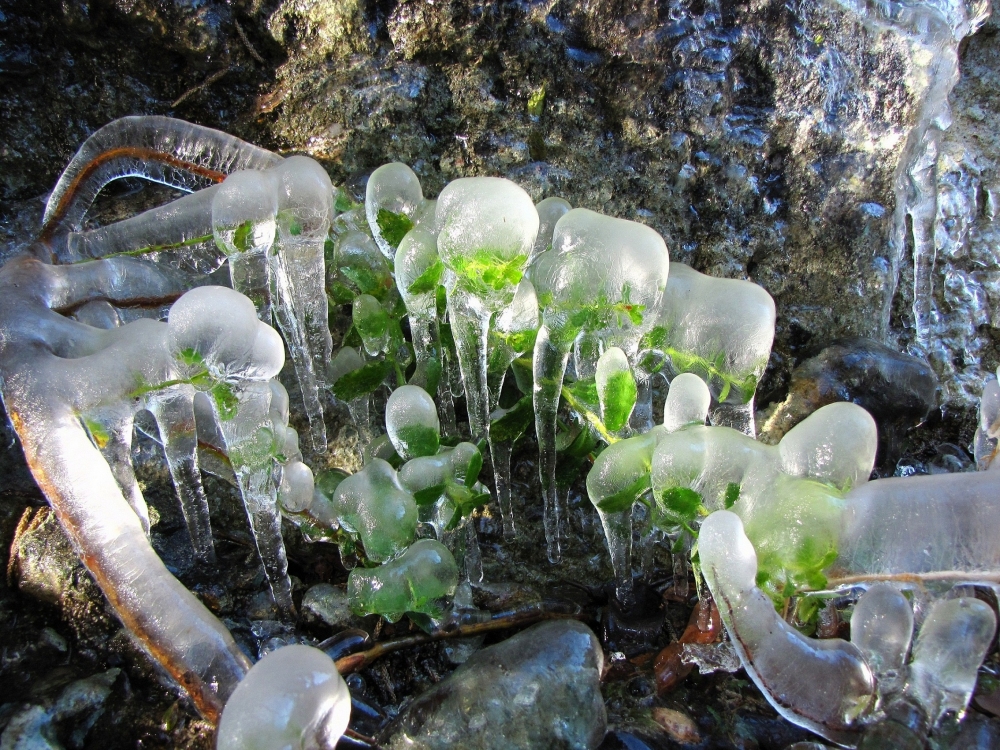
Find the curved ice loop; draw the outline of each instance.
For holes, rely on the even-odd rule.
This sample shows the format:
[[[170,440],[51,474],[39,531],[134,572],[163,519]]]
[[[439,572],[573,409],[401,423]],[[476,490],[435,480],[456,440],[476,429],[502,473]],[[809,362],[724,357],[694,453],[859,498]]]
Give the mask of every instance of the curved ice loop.
[[[568,357],[577,337],[582,333],[593,334],[603,346],[618,345],[634,365],[640,339],[653,326],[650,311],[658,304],[667,284],[669,260],[665,242],[653,229],[637,223],[605,216],[583,209],[573,209],[559,218],[554,231],[552,249],[537,256],[529,272],[542,310],[542,323],[535,342],[533,362],[535,419],[540,455],[539,471],[545,500],[545,527],[549,558],[553,561],[559,560],[559,520],[561,513],[555,480],[556,460],[555,446],[557,414]]]
[[[489,332],[489,349],[487,369],[487,383],[491,416],[498,409],[501,393],[508,370],[514,360],[532,351],[538,326],[539,314],[537,298],[533,285],[525,278],[519,283],[512,303],[495,318]],[[512,444],[505,440],[497,440],[491,433],[488,440],[493,466],[498,505],[502,515],[505,538],[514,538],[515,528],[511,505],[510,470]]]
[[[679,373],[692,372],[706,380],[717,404],[711,415],[712,423],[735,428],[751,436],[755,434],[753,404],[754,391],[767,363],[774,337],[776,316],[774,301],[763,288],[752,282],[706,276],[682,264],[672,262],[666,290],[655,311],[653,327],[641,345],[654,357],[645,357],[647,371],[660,366],[658,357],[662,357],[671,377]],[[640,404],[649,399],[647,372],[640,380]]]
[[[226,705],[218,729],[216,750],[238,750],[284,748],[306,750],[333,750],[346,730],[351,714],[351,698],[346,684],[333,661],[322,650],[295,643],[269,653],[255,665],[239,685]]]
[[[78,552],[118,615],[139,642],[191,694],[201,712],[214,721],[223,703],[250,665],[222,624],[170,575],[149,544],[144,528],[145,504],[128,464],[132,416],[148,408],[157,420],[195,546],[201,558],[211,555],[211,535],[196,459],[195,402],[202,397],[211,403],[238,477],[245,478],[246,502],[253,518],[259,499],[272,500],[277,434],[285,452],[297,451],[293,432],[285,429],[287,402],[280,387],[266,382],[280,370],[284,356],[279,335],[257,320],[251,301],[228,288],[202,287],[180,296],[187,280],[169,270],[122,257],[65,266],[50,266],[25,258],[10,261],[0,272],[1,370],[5,406],[21,440],[29,466]],[[120,305],[178,298],[165,324],[146,319],[108,330],[98,330],[58,314],[97,299]],[[280,531],[255,521],[254,528],[280,606],[282,586],[273,558],[282,558]]]
[[[131,176],[140,177],[185,191],[192,192],[222,181],[230,173],[240,170],[269,168],[282,161],[280,156],[216,130],[162,116],[137,116],[118,119],[100,128],[83,144],[64,171],[49,198],[43,218],[42,239],[47,240],[62,232],[80,231],[84,216],[103,187],[113,180]]]
[[[840,639],[814,640],[803,635],[780,617],[769,597],[756,586],[757,556],[737,514],[722,510],[709,515],[702,524],[698,542],[701,571],[719,608],[722,620],[748,674],[776,710],[787,719],[839,744],[852,745],[859,739],[860,722],[876,705],[875,681],[869,666],[856,646]]]

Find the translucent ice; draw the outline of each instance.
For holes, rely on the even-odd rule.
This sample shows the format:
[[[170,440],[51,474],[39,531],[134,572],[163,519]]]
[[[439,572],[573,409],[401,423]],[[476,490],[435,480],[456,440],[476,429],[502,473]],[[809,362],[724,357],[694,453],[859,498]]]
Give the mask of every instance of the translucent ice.
[[[404,164],[396,162],[381,166],[372,173],[367,184],[365,204],[365,212],[373,236],[383,254],[392,261],[395,256],[401,241],[414,225],[424,200],[419,180],[412,170]]]
[[[511,304],[524,273],[538,230],[539,219],[531,199],[524,190],[508,180],[488,177],[476,177],[453,180],[439,195],[436,218],[441,228],[437,243],[441,259],[449,271],[447,282],[449,316],[455,340],[466,396],[472,436],[477,439],[488,437],[490,406],[487,377],[488,363],[488,335],[491,317]]]
[[[744,533],[740,518],[728,511],[716,511],[703,522],[698,540],[702,571],[714,597],[727,630],[748,674],[779,713],[790,720],[838,743],[850,744],[855,738],[857,720],[872,708],[875,700],[875,682],[869,666],[856,646],[839,639],[815,640],[805,637],[780,617],[769,597],[756,587],[757,557],[753,546]]]
[[[441,616],[440,600],[453,594],[458,583],[458,569],[453,557],[446,547],[436,540],[423,539],[414,543],[398,557],[376,568],[355,568],[348,578],[348,593],[353,611],[360,615],[377,613],[394,622],[407,612]]]
[[[560,218],[573,208],[567,201],[558,197],[552,197],[541,200],[535,207],[539,217],[539,230],[528,262],[533,262],[538,255],[551,249],[555,227]]]
[[[418,386],[406,385],[395,390],[389,398],[386,405],[386,431],[398,455],[406,461],[419,456],[431,456],[437,453],[440,439],[440,425],[435,404],[427,392]]]
[[[692,372],[705,379],[720,407],[713,416],[713,423],[733,427],[753,435],[753,395],[767,363],[774,337],[776,315],[774,301],[762,287],[747,281],[716,278],[704,275],[683,264],[673,263],[665,292],[655,312],[655,328],[649,339],[650,347],[666,355],[669,370],[674,374]]]
[[[635,405],[637,392],[634,376],[625,353],[619,347],[610,347],[603,353],[598,361],[595,375],[602,420],[609,431],[618,432],[625,427]]]
[[[876,583],[859,599],[851,618],[851,641],[859,648],[880,681],[893,678],[899,675],[907,659],[911,641],[914,621],[912,608],[900,591],[888,583]]]
[[[226,705],[218,728],[216,749],[223,750],[333,750],[347,728],[351,713],[351,700],[347,686],[330,657],[319,649],[297,644],[285,646],[269,653],[254,666],[233,693]]]
[[[555,447],[557,411],[568,358],[574,341],[581,332],[593,333],[609,345],[617,345],[630,357],[635,357],[641,335],[652,327],[652,318],[647,312],[659,303],[667,282],[669,259],[665,242],[654,230],[637,223],[609,217],[584,209],[573,209],[558,219],[554,232],[552,249],[537,256],[532,264],[530,279],[535,287],[542,313],[542,323],[535,342],[533,363],[535,420],[540,454],[539,471],[545,499],[545,526],[549,558],[554,561],[559,558],[559,505],[555,479],[556,460]]]
[[[332,499],[333,508],[343,529],[358,536],[363,545],[367,557],[376,562],[383,562],[401,553],[414,539],[417,522],[417,507],[412,495],[402,487],[395,470],[385,460],[375,458],[359,472],[343,480],[337,488]]]

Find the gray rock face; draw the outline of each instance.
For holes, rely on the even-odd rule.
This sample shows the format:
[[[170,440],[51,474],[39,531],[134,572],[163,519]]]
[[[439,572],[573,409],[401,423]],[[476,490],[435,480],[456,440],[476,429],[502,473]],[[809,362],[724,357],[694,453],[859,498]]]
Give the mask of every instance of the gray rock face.
[[[511,748],[532,749],[597,748],[606,732],[606,713],[600,687],[603,653],[596,637],[586,626],[571,619],[538,624],[497,645],[479,651],[449,677],[411,703],[388,731],[387,748],[464,748],[468,750]]]

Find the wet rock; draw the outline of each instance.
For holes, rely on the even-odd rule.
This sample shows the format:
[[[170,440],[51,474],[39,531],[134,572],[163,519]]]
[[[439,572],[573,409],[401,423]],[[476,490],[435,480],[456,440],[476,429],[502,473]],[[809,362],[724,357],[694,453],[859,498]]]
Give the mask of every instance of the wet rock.
[[[603,653],[595,636],[586,626],[570,619],[537,624],[503,642],[478,652],[448,678],[416,699],[386,732],[388,748],[465,748],[469,750],[493,748],[596,748],[606,734],[606,714],[600,687]]]
[[[684,712],[668,708],[658,707],[652,710],[651,714],[654,721],[672,738],[682,745],[698,744],[701,740],[701,736],[693,719]]]
[[[938,379],[929,365],[923,360],[897,351],[871,339],[851,338],[836,341],[793,370],[788,397],[774,411],[762,426],[760,439],[775,445],[785,433],[820,407],[836,402],[853,402],[865,408],[877,421],[881,434],[911,427],[921,422],[937,404]]]
[[[0,750],[62,750],[66,747],[75,749],[83,747],[87,736],[103,712],[104,706],[121,671],[114,668],[100,674],[76,681],[66,686],[51,705],[26,705],[12,715],[0,739]]]
[[[325,583],[315,585],[308,589],[303,597],[301,606],[302,616],[305,621],[311,623],[322,623],[336,630],[358,627],[363,621],[352,613],[349,606],[349,599],[344,588]]]

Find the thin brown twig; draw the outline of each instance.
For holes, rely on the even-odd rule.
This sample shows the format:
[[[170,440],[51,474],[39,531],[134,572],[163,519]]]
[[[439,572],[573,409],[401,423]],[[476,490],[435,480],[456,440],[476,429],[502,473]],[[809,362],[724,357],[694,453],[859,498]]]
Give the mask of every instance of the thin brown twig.
[[[267,63],[266,62],[263,57],[259,54],[253,46],[244,30],[234,15],[232,19],[235,27],[241,40],[251,56],[254,60],[263,65]]]
[[[536,606],[497,616],[485,622],[468,624],[432,633],[422,633],[405,636],[375,644],[371,649],[343,657],[336,661],[337,670],[343,675],[359,671],[383,656],[393,652],[441,640],[472,636],[529,624],[545,620],[564,619],[590,619],[589,615],[580,611],[571,612],[542,609]]]
[[[176,100],[171,104],[171,108],[176,108],[187,99],[197,93],[211,85],[220,79],[233,68],[231,65],[210,75],[201,83],[187,90]]]
[[[842,586],[875,581],[910,583],[920,585],[931,582],[948,581],[975,583],[986,583],[1000,585],[1000,572],[937,571],[929,573],[871,574],[862,574],[828,579],[826,588],[834,588]]]

